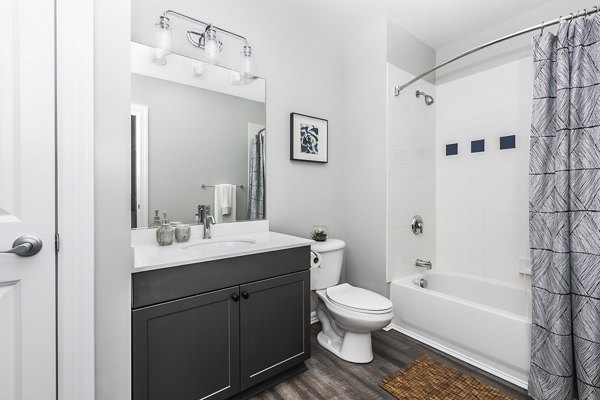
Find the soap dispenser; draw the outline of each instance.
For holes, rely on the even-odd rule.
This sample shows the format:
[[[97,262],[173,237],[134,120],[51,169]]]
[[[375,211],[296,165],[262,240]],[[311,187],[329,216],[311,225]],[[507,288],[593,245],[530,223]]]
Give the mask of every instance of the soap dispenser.
[[[163,218],[162,225],[157,229],[156,233],[156,237],[157,241],[160,246],[167,246],[172,244],[174,240],[174,236],[175,228],[171,226],[166,212],[163,212]]]
[[[159,214],[159,210],[155,208],[154,213],[155,213],[151,227],[152,228],[157,228],[161,226],[161,220]]]

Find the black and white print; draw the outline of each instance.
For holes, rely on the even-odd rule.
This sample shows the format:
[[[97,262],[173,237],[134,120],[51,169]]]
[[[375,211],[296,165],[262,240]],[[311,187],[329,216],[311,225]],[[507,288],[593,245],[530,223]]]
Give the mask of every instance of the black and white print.
[[[298,161],[306,161],[324,163],[328,162],[328,121],[324,119],[318,118],[296,113],[290,113],[290,159]]]
[[[557,35],[549,33],[534,39],[534,78],[533,107],[530,144],[530,240],[532,267],[532,338],[529,392],[536,400],[557,399],[600,400],[600,19],[597,15],[570,21],[561,21]]]
[[[300,137],[301,153],[308,154],[318,154],[319,131],[317,127],[313,125],[301,123],[300,126]]]

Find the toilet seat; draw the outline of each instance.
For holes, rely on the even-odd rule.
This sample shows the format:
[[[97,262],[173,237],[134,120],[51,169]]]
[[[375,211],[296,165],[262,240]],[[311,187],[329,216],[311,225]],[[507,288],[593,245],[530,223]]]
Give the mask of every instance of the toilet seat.
[[[329,301],[342,308],[352,311],[369,314],[383,314],[391,312],[393,305],[390,300],[374,292],[364,289],[352,286],[346,283],[332,287],[326,289],[326,295]]]

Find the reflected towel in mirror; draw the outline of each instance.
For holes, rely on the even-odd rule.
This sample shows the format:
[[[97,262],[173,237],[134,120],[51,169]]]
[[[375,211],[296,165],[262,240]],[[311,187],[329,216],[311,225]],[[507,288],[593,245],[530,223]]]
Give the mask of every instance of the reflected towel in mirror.
[[[216,184],[214,192],[214,215],[216,223],[227,222],[232,222],[236,220],[236,186],[231,184]]]

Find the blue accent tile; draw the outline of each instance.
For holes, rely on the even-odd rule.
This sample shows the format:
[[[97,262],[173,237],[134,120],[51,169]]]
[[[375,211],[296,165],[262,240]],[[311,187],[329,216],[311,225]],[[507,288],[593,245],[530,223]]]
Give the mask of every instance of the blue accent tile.
[[[508,136],[504,136],[500,137],[500,149],[502,150],[507,149],[511,149],[516,148],[516,137],[515,135],[512,135]]]
[[[455,143],[451,144],[447,144],[446,147],[446,156],[455,155],[459,154],[458,153],[458,143]]]
[[[486,140],[483,139],[479,140],[471,141],[471,153],[484,152],[485,150],[485,141]]]

